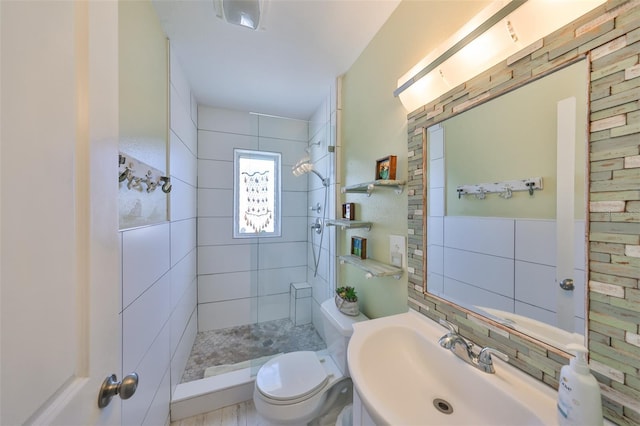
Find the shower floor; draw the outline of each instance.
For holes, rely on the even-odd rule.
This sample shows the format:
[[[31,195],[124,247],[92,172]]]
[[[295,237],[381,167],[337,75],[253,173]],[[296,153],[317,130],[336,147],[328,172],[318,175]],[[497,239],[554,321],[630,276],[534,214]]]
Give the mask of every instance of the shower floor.
[[[304,350],[315,351],[326,349],[326,345],[312,324],[296,326],[288,319],[282,319],[265,322],[197,333],[195,341],[182,378],[182,383],[202,379],[205,371],[208,367],[236,363],[275,354]]]

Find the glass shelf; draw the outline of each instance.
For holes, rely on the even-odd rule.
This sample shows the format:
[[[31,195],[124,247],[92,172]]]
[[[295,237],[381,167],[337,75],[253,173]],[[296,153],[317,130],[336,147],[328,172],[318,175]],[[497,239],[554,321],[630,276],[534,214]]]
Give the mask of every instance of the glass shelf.
[[[397,194],[401,194],[403,190],[404,186],[406,182],[402,180],[374,180],[376,181],[367,182],[348,186],[342,187],[341,192],[344,193],[367,193],[367,196],[370,196],[373,191],[377,188],[392,188]]]
[[[347,263],[365,271],[365,275],[367,278],[393,276],[396,279],[400,279],[403,274],[403,269],[395,266],[376,261],[372,259],[362,259],[353,255],[346,255],[344,256],[339,256],[339,260],[341,264]]]
[[[325,226],[332,226],[341,227],[344,231],[344,229],[348,229],[365,228],[370,231],[372,224],[371,222],[359,221],[355,220],[343,219],[329,219],[325,221]]]

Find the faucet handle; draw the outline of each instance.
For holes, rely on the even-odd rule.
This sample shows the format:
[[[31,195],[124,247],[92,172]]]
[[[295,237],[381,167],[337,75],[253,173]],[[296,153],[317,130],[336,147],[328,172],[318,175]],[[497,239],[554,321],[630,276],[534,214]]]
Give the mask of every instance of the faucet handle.
[[[456,334],[457,332],[457,331],[454,325],[446,320],[444,319],[439,319],[439,323],[445,327],[451,332],[449,333]]]
[[[506,362],[509,360],[509,356],[502,352],[490,347],[485,347],[478,353],[478,362],[482,364],[488,365],[492,365],[492,360],[491,355],[494,355]]]

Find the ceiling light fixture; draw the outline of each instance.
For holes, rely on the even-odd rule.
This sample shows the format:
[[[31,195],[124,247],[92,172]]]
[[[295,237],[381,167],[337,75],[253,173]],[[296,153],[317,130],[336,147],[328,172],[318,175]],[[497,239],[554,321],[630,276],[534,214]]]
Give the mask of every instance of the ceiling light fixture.
[[[265,10],[265,0],[214,0],[214,4],[216,11],[216,16],[231,24],[238,25],[253,30],[257,30],[261,28],[261,24],[264,20]]]

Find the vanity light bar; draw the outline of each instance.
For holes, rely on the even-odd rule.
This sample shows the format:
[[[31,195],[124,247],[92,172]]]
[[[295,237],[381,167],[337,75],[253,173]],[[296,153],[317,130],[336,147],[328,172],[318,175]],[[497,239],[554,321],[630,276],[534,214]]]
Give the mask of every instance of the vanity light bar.
[[[512,0],[484,22],[448,49],[427,66],[418,72],[394,91],[393,95],[397,97],[412,85],[435,69],[496,24],[526,2],[528,0]]]
[[[500,197],[507,199],[512,197],[512,192],[517,191],[528,191],[530,196],[533,196],[535,190],[543,190],[543,184],[542,177],[534,177],[534,178],[496,182],[490,183],[470,184],[460,185],[456,187],[459,200],[462,195],[472,194],[479,199],[484,199],[488,193],[498,193]]]

